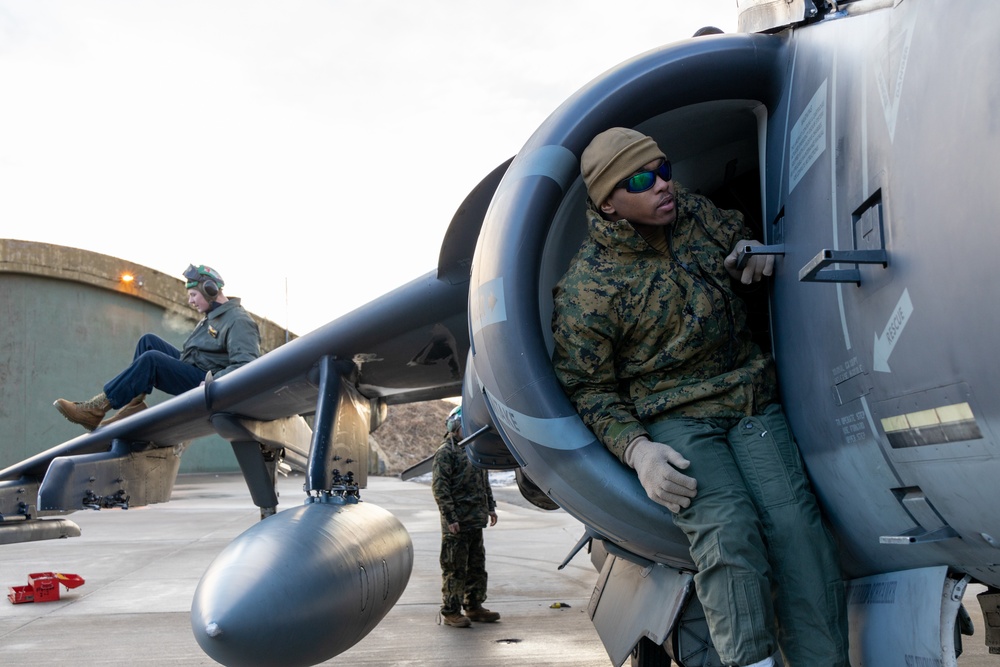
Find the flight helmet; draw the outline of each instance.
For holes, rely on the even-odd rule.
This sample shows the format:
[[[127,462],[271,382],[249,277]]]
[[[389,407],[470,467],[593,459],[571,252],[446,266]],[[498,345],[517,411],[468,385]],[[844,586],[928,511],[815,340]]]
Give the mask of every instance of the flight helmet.
[[[184,271],[183,275],[186,280],[185,289],[196,289],[210,302],[214,301],[224,286],[224,282],[220,274],[212,268],[205,265],[196,266],[192,264]]]
[[[462,415],[461,406],[456,406],[449,414],[446,420],[446,427],[449,434],[455,434],[461,429],[461,421]]]

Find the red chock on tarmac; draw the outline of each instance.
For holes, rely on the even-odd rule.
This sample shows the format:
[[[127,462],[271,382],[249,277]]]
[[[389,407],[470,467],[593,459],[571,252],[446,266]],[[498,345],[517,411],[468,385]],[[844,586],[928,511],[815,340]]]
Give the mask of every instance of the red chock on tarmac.
[[[48,572],[34,573],[28,575],[28,586],[10,586],[8,598],[12,604],[32,602],[40,602],[55,601],[60,599],[59,583],[63,585],[68,589],[76,588],[84,583],[84,579],[78,575]]]

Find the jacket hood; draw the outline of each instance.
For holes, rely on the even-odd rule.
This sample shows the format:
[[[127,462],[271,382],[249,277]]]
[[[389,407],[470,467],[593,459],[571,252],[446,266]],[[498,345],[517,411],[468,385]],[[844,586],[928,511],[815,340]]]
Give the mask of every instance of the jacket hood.
[[[596,243],[605,248],[613,248],[617,252],[627,254],[647,252],[651,247],[626,219],[610,220],[603,217],[598,210],[591,205],[588,205],[587,214],[589,233]]]

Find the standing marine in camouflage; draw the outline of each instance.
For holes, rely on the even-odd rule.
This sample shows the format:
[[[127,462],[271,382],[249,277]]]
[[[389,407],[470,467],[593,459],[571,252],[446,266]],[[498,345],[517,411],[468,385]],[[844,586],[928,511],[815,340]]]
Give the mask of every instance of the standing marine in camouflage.
[[[746,322],[746,306],[733,287],[750,284],[772,274],[773,257],[754,255],[743,270],[737,269],[737,245],[755,245],[739,211],[720,211],[707,198],[688,192],[672,180],[671,165],[653,139],[628,128],[613,128],[597,135],[581,156],[581,169],[590,199],[588,210],[589,235],[555,290],[553,324],[555,346],[553,360],[557,376],[582,419],[613,454],[635,471],[648,497],[669,509],[690,542],[690,553],[696,566],[695,587],[707,617],[714,644],[725,666],[774,667],[773,654],[780,648],[786,667],[848,667],[843,583],[832,537],[826,529],[779,402],[773,360],[752,341]]]
[[[473,466],[466,453],[457,443],[462,439],[461,407],[455,407],[446,420],[447,432],[444,440],[433,457],[432,490],[441,515],[442,537],[440,560],[443,581],[442,590],[441,623],[456,627],[469,627],[472,622],[495,622],[501,615],[481,606],[486,597],[487,581],[483,528],[497,524],[496,506],[486,471]]]

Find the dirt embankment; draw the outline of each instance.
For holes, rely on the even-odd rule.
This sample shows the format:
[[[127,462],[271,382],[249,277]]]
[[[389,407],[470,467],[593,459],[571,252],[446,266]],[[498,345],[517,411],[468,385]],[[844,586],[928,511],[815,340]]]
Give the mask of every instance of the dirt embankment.
[[[371,438],[377,442],[385,465],[385,475],[396,475],[433,454],[441,442],[445,431],[445,421],[449,413],[456,405],[452,402],[440,400],[389,406],[387,420],[371,434]]]

